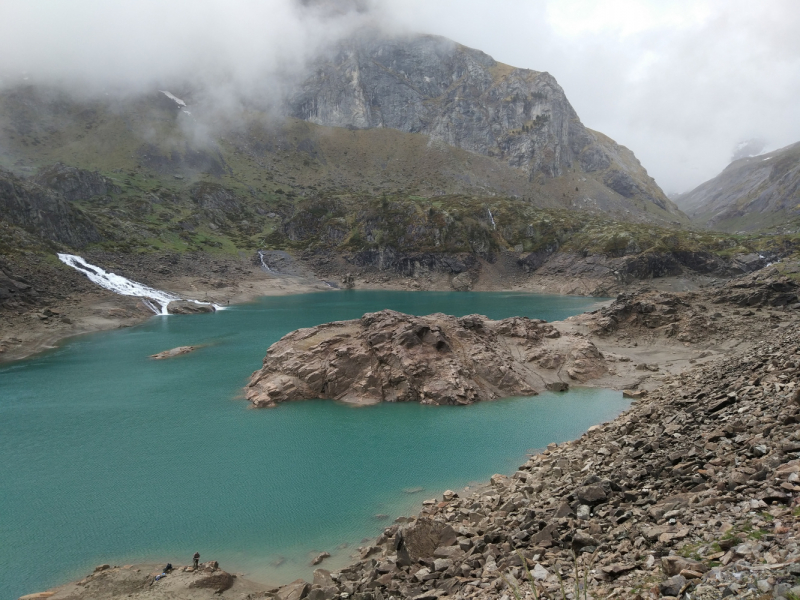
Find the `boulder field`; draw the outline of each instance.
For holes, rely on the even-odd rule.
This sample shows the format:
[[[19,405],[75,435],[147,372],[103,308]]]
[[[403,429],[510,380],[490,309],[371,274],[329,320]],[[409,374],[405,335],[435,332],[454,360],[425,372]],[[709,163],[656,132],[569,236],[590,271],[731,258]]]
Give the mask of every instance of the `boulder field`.
[[[551,446],[523,463],[512,476],[495,475],[486,489],[463,498],[448,490],[442,498],[425,501],[420,515],[389,526],[373,545],[362,549],[362,561],[333,575],[335,595],[365,600],[390,597],[413,598],[562,598],[562,588],[572,598],[793,598],[800,592],[800,384],[800,329],[796,321],[735,356],[719,359],[664,379],[661,387],[645,396],[614,421],[592,427],[579,440]]]

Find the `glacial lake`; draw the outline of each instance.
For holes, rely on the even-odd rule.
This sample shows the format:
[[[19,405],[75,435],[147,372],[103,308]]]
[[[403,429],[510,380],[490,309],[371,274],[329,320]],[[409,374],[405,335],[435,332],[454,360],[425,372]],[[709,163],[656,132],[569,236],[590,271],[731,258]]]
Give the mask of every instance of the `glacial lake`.
[[[311,577],[310,559],[324,550],[334,555],[321,565],[328,569],[344,566],[365,538],[374,538],[398,516],[416,514],[423,500],[487,480],[494,473],[511,474],[535,449],[577,437],[591,425],[612,419],[629,406],[619,391],[576,389],[565,394],[510,399],[464,407],[432,407],[404,404],[356,408],[322,400],[288,404],[275,409],[251,410],[240,394],[251,373],[259,367],[269,345],[291,330],[389,308],[418,315],[439,312],[458,315],[477,313],[498,319],[517,315],[556,320],[590,309],[598,299],[509,293],[465,293],[341,291],[262,299],[213,314],[155,317],[137,327],[82,336],[34,358],[0,368],[0,599],[12,599],[81,577],[101,563],[168,562],[187,565],[196,550],[204,560],[218,560],[222,568],[271,584]],[[203,345],[194,353],[163,361],[149,360],[148,355],[182,345]]]

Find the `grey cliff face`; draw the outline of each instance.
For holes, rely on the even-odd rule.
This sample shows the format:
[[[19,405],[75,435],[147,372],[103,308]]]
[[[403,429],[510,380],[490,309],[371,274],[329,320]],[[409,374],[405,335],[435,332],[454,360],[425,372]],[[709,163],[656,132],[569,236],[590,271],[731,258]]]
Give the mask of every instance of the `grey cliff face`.
[[[662,219],[681,222],[687,218],[669,201],[632,152],[584,126],[556,80],[551,74],[503,65],[479,50],[470,49],[445,38],[426,35],[391,36],[375,31],[363,32],[339,44],[333,52],[315,62],[308,77],[287,100],[288,115],[323,126],[357,129],[387,128],[428,136],[432,144],[440,143],[497,160],[535,184],[571,177],[571,183],[547,193],[561,200],[572,196],[575,184],[590,180],[587,200],[599,206],[657,215]]]
[[[83,247],[90,243],[100,241],[101,236],[88,218],[61,195],[51,190],[31,182],[20,179],[9,172],[0,169],[0,219],[23,228],[51,241],[66,244],[75,248]]]
[[[388,127],[412,133],[423,133],[436,140],[479,154],[498,157],[512,166],[526,169],[534,176],[539,173],[549,177],[559,176],[577,161],[585,171],[608,168],[611,161],[600,146],[593,146],[594,136],[584,128],[556,80],[548,73],[515,68],[499,63],[484,53],[435,36],[384,37],[371,33],[358,36],[342,44],[334,55],[316,65],[315,70],[289,102],[292,116],[327,126],[366,128]]]
[[[118,193],[120,189],[107,178],[96,172],[89,171],[65,165],[61,163],[57,163],[40,172],[33,180],[37,184],[51,189],[57,192],[66,200],[70,202],[81,199],[90,198],[96,196],[103,196],[114,193]]]

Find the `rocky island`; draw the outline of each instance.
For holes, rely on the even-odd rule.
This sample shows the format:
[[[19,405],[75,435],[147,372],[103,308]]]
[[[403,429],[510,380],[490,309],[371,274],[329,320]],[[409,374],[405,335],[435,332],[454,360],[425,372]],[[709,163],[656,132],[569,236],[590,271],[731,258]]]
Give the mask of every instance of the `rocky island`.
[[[316,398],[331,398],[359,404],[382,402],[419,402],[425,404],[464,404],[516,395],[532,395],[554,383],[563,384],[560,378],[562,368],[574,378],[605,372],[605,366],[594,346],[589,342],[562,355],[546,349],[545,341],[554,341],[562,336],[557,329],[543,321],[516,317],[495,322],[477,314],[458,318],[442,314],[417,317],[389,310],[365,314],[361,319],[326,324],[293,332],[285,336],[269,349],[262,369],[254,373],[247,387],[246,396],[256,407],[274,406],[286,401]],[[546,369],[533,362],[537,357]]]

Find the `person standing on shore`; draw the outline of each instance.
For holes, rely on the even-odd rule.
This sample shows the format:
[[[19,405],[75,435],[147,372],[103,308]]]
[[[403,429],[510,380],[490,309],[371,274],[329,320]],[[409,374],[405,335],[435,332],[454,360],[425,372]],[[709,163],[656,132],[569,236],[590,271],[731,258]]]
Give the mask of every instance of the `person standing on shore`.
[[[194,569],[197,569],[199,565],[199,560],[200,556],[199,552],[195,552],[193,556],[193,565]]]

